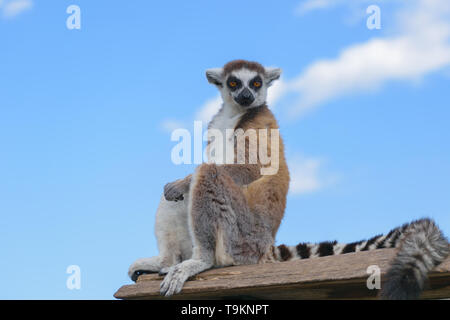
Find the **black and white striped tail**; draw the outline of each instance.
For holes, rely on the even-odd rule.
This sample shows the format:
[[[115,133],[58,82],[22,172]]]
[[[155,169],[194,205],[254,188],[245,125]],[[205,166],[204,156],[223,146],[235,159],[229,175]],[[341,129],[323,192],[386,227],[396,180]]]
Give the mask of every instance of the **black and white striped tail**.
[[[328,241],[317,243],[300,243],[295,246],[280,245],[274,248],[273,252],[275,260],[280,261],[284,261],[300,259],[304,259],[356,252],[387,248],[395,248],[398,244],[408,226],[408,224],[403,225],[403,226],[393,229],[386,235],[377,235],[368,240],[363,240],[346,244],[340,243],[336,241]]]
[[[393,299],[397,300],[402,299],[418,299],[427,281],[429,272],[445,260],[450,255],[450,246],[448,241],[444,236],[442,232],[432,220],[427,219],[423,219],[410,224],[400,244],[398,253],[391,263],[391,265],[386,275],[386,280],[382,287],[380,295],[381,299]]]
[[[295,246],[280,245],[273,248],[272,252],[274,260],[283,261],[312,258],[387,248],[398,248],[399,252],[394,259],[387,273],[380,297],[384,299],[411,299],[418,298],[426,282],[428,272],[445,260],[450,253],[450,249],[448,241],[436,225],[431,219],[422,219],[403,225],[392,230],[386,235],[378,235],[368,240],[364,240],[347,244],[343,244],[336,241],[327,241],[315,244],[307,243],[300,243]]]

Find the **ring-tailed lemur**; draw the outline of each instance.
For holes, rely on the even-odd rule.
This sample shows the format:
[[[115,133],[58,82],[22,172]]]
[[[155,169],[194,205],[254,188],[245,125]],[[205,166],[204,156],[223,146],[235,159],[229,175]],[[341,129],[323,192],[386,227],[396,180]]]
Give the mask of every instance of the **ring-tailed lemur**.
[[[316,244],[301,243],[296,246],[274,245],[274,239],[284,213],[289,183],[289,174],[285,159],[282,140],[278,137],[279,146],[277,164],[278,171],[272,175],[262,175],[261,170],[264,166],[258,157],[257,163],[249,163],[250,147],[245,143],[245,164],[206,163],[199,166],[194,174],[166,185],[157,211],[155,229],[159,250],[159,256],[139,259],[130,266],[128,274],[134,282],[140,274],[156,272],[166,275],[161,284],[161,294],[168,296],[180,292],[185,281],[190,277],[212,267],[242,264],[251,264],[274,260],[283,261],[318,257],[384,248],[399,248],[398,254],[392,263],[380,296],[389,299],[418,298],[430,271],[449,255],[450,250],[448,242],[434,222],[428,219],[419,220],[395,229],[384,236],[380,235],[367,240],[346,244],[327,242]],[[278,129],[277,122],[266,104],[267,88],[282,74],[279,68],[266,68],[255,62],[236,60],[228,63],[222,68],[206,70],[207,79],[220,90],[223,101],[222,107],[209,124],[208,130],[215,129],[224,133],[224,145],[237,150],[235,137],[225,129]],[[271,150],[270,140],[266,151]],[[215,156],[216,160],[224,155]]]

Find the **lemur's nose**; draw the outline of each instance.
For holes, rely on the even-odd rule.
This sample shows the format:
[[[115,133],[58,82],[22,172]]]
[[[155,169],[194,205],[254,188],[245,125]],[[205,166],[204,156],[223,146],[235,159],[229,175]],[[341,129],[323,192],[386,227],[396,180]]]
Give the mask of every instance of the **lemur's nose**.
[[[237,102],[241,105],[244,106],[248,106],[252,104],[254,100],[254,97],[250,90],[248,88],[244,88],[241,93],[237,96],[236,101]]]
[[[242,94],[243,98],[248,99],[252,98],[252,95],[250,91],[246,88],[244,88],[244,89],[241,94]]]

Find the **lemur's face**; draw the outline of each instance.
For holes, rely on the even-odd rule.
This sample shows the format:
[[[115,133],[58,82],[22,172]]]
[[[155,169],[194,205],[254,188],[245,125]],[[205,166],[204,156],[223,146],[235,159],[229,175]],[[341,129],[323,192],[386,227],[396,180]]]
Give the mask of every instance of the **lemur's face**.
[[[245,108],[255,106],[259,106],[265,102],[267,93],[267,87],[263,81],[263,77],[255,71],[251,71],[247,69],[239,69],[241,70],[234,71],[227,75],[225,81],[225,85],[221,90],[223,95],[228,96],[236,103]]]
[[[262,66],[257,70],[252,70],[245,67],[234,69],[228,72],[225,72],[224,68],[212,69],[207,70],[206,74],[209,82],[215,84],[220,91],[223,99],[225,103],[232,104],[246,109],[263,105],[266,101],[268,88],[272,83],[272,82],[280,77],[281,70],[277,68],[263,68]]]

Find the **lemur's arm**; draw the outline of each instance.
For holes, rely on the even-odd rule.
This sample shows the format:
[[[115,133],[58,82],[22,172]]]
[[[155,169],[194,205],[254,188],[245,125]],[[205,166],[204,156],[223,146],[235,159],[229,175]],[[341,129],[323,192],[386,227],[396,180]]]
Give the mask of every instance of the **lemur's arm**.
[[[237,185],[242,186],[247,185],[261,177],[260,170],[260,165],[256,164],[228,164],[226,165],[220,165],[219,167],[227,172],[227,173],[234,181]],[[166,200],[171,201],[177,201],[185,199],[183,195],[189,191],[192,175],[189,175],[183,179],[180,179],[170,183],[167,183],[164,188],[164,195]]]
[[[183,200],[184,198],[183,194],[188,193],[190,184],[192,176],[193,175],[189,175],[183,179],[180,179],[170,183],[167,183],[164,187],[164,196],[167,201],[176,201]]]
[[[237,185],[242,186],[247,185],[260,178],[261,177],[260,170],[260,164],[229,164],[227,165],[220,165],[219,167],[224,169]]]

